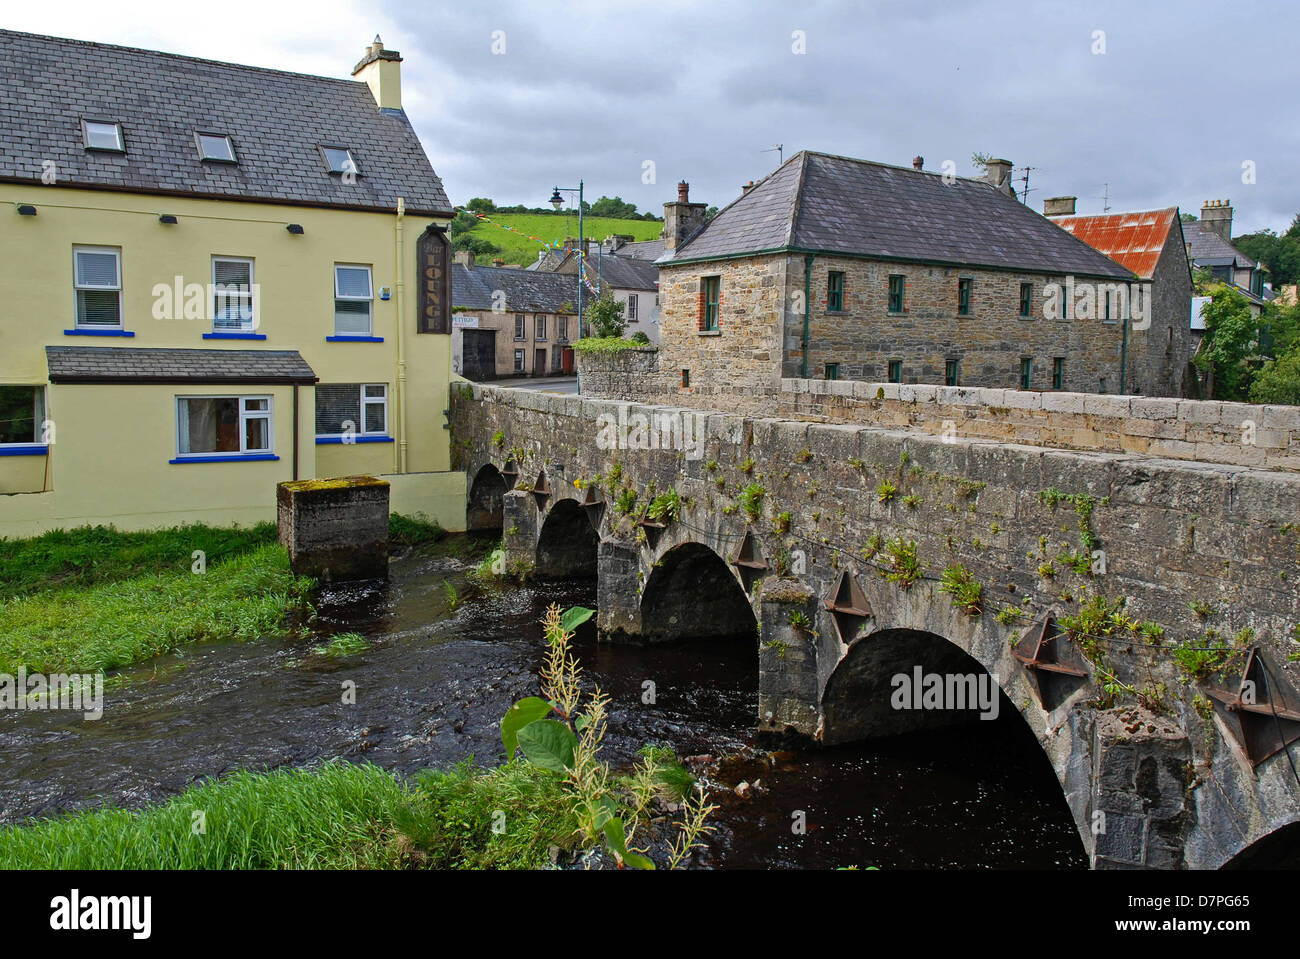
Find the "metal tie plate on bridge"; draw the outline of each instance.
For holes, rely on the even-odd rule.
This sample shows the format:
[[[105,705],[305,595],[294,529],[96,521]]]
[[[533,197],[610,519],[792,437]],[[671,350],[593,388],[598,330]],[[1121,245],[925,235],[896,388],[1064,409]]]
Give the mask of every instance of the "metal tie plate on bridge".
[[[1076,651],[1056,625],[1056,610],[1049,610],[1038,617],[1013,650],[1013,655],[1026,670],[1026,675],[1040,705],[1049,712],[1055,710],[1089,675]]]
[[[551,495],[551,489],[544,470],[540,470],[536,480],[533,485],[532,492],[537,504],[539,511],[545,510],[546,502]]]
[[[1217,706],[1215,710],[1254,767],[1300,739],[1300,697],[1294,689],[1280,682],[1271,682],[1272,674],[1258,648],[1251,648],[1239,685],[1235,693],[1220,689],[1206,689],[1207,694]]]
[[[763,556],[760,548],[751,530],[747,530],[730,562],[738,568],[747,595],[752,592],[753,583],[764,576],[770,568]]]
[[[846,646],[855,639],[865,623],[874,616],[868,599],[855,578],[847,569],[843,569],[829,594],[823,598],[823,605],[830,612],[840,640]]]
[[[599,532],[605,509],[605,504],[598,490],[590,485],[586,487],[584,496],[579,505],[586,515],[593,529]]]

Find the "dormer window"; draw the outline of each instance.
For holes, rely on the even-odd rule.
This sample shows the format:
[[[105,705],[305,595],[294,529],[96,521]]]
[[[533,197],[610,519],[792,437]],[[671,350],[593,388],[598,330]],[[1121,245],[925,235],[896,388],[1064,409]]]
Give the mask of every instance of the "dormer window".
[[[343,174],[355,174],[359,172],[355,161],[349,149],[345,147],[329,146],[321,145],[321,150],[329,172]]]
[[[84,145],[87,150],[125,153],[124,139],[121,124],[113,121],[82,120]]]
[[[201,160],[224,163],[238,163],[231,138],[224,134],[201,132],[196,132],[195,136]]]

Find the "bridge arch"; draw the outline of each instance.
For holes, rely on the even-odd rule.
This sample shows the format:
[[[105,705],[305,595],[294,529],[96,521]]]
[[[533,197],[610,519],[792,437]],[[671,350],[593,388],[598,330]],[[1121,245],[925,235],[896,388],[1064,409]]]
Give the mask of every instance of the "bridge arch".
[[[542,525],[537,540],[535,574],[542,578],[560,579],[577,578],[596,579],[598,566],[599,538],[583,508],[573,498],[560,498],[551,504],[541,519]]]
[[[640,601],[641,639],[650,642],[666,642],[689,637],[695,639],[727,639],[745,637],[757,642],[757,621],[750,600],[727,562],[708,546],[694,541],[685,541],[666,550],[655,563],[645,582]]]
[[[480,467],[473,476],[466,502],[466,531],[495,530],[502,530],[504,517],[503,498],[509,486],[497,466],[489,462]]]

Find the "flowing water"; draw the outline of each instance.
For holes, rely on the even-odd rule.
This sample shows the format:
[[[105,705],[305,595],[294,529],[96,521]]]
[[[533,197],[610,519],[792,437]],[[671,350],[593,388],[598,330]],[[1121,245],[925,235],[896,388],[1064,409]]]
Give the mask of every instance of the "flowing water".
[[[515,699],[535,694],[543,644],[538,620],[549,603],[594,605],[593,583],[541,583],[476,593],[467,581],[468,563],[452,555],[432,555],[395,561],[389,583],[326,588],[318,598],[317,639],[205,643],[126,672],[124,683],[106,689],[104,717],[97,722],[57,710],[0,713],[0,823],[103,805],[135,806],[168,798],[196,781],[238,770],[309,764],[337,757],[372,762],[406,775],[473,757],[485,765],[500,761],[499,720]],[[597,644],[591,623],[580,629],[575,643],[588,677],[613,697],[606,755],[616,764],[630,762],[644,743],[666,744],[683,757],[740,753],[747,758],[724,764],[714,788],[717,831],[698,863],[715,867],[1083,867],[1087,860],[1047,761],[1012,708],[999,720],[835,750],[770,753],[750,748],[757,707],[757,659],[755,643],[689,643],[653,648]],[[314,651],[329,635],[348,630],[366,635],[371,647],[348,657]],[[746,799],[730,791],[740,778],[759,785]],[[355,683],[355,705],[343,705],[344,685]],[[459,604],[446,593],[448,581],[458,592]]]

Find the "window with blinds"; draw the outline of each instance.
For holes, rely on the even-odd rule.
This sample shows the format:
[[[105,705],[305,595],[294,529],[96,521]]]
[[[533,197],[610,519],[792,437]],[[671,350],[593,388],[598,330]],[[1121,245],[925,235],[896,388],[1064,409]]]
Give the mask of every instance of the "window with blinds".
[[[315,429],[317,437],[343,437],[356,436],[372,436],[387,435],[387,384],[318,384],[315,389]]]
[[[253,281],[253,260],[244,258],[212,257],[213,304],[213,327],[215,331],[250,331],[256,328],[255,303]]]
[[[76,325],[80,328],[121,328],[121,284],[120,251],[115,249],[82,247],[74,249],[74,282],[76,294]]]
[[[372,298],[371,270],[369,266],[335,264],[335,334],[340,335],[370,335],[372,327]]]

